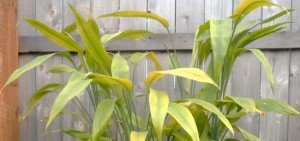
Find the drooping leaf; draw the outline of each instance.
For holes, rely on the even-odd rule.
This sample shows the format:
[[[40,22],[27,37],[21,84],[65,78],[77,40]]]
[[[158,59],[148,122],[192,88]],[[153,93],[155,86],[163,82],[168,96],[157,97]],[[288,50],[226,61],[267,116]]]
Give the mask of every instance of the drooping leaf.
[[[149,100],[149,104],[151,116],[152,121],[154,129],[157,135],[158,139],[158,141],[162,141],[163,127],[164,123],[167,113],[169,104],[169,100],[168,95],[166,92],[157,91],[153,89],[150,89]]]
[[[117,33],[103,35],[101,38],[101,42],[104,44],[105,44],[112,40],[119,39],[130,39],[139,40],[143,39],[143,36],[150,34],[151,34],[151,32],[146,30],[124,30],[126,31],[121,31]]]
[[[85,131],[81,131],[72,129],[67,129],[69,130],[63,130],[62,132],[67,134],[75,138],[86,141],[87,139],[88,141],[91,137],[91,134]]]
[[[13,82],[14,81],[25,72],[41,64],[56,54],[54,53],[51,54],[40,56],[36,58],[30,62],[16,70],[11,74],[6,83],[3,87],[4,87]]]
[[[194,119],[192,114],[191,113],[187,108],[182,105],[174,103],[170,103],[168,110],[168,113],[178,122],[185,131],[189,134],[193,141],[200,141],[197,127]]]
[[[89,53],[94,59],[94,60],[100,64],[100,68],[101,67],[105,68],[107,72],[110,72],[111,66],[111,61],[112,61],[109,55],[105,50],[104,47],[100,41],[100,39],[99,39],[96,31],[94,31],[94,26],[85,20],[84,19],[78,12],[75,8],[70,5],[69,6],[73,13],[75,17],[76,21],[77,29]]]
[[[105,130],[108,125],[108,123],[113,113],[116,100],[107,99],[100,102],[97,107],[93,123],[92,132],[92,140],[95,141],[99,140],[100,137]]]
[[[263,53],[264,52],[259,51],[261,50],[255,49],[249,49],[260,61],[266,72],[267,78],[271,87],[272,91],[275,92],[276,85],[275,82],[274,76],[272,72],[272,69],[267,59]]]
[[[273,6],[282,7],[278,5],[274,3],[273,3],[269,0],[243,0],[237,7],[234,11],[233,16],[234,14],[233,19],[234,23],[236,23],[242,19],[250,13],[256,9],[264,6]]]
[[[75,69],[69,66],[63,64],[59,64],[55,66],[50,68],[48,71],[48,72],[56,74],[65,73],[70,73],[76,71]]]
[[[299,115],[299,112],[292,107],[282,101],[274,99],[259,99],[255,101],[256,106],[259,110],[267,112],[272,112],[287,115]]]
[[[218,116],[218,117],[231,132],[234,133],[233,129],[229,121],[228,120],[220,110],[212,104],[208,102],[198,99],[188,99],[188,101],[190,101],[202,107],[208,111],[213,113]]]
[[[260,22],[261,24],[265,24],[266,23],[271,22],[283,16],[292,12],[293,11],[295,10],[293,9],[286,9],[288,10],[284,10],[276,14],[275,15],[265,19]]]
[[[169,24],[167,20],[153,13],[146,12],[142,11],[117,11],[119,12],[115,12],[107,14],[100,16],[100,18],[111,17],[134,17],[147,18],[152,19],[157,21],[163,26],[166,28],[170,27],[169,26]]]
[[[228,49],[231,33],[231,20],[227,18],[227,19],[222,20],[218,20],[214,19],[210,20],[210,29],[211,41],[213,56],[213,70],[214,74],[213,74],[215,82],[216,80],[217,82],[221,74],[225,58]]]
[[[64,89],[60,92],[56,98],[52,107],[50,113],[48,121],[46,125],[47,128],[50,124],[59,113],[65,106],[69,101],[75,97],[87,87],[92,81],[93,80],[75,80],[68,83],[67,84]]]
[[[90,77],[93,81],[94,82],[101,84],[110,85],[120,85],[129,90],[129,92],[132,88],[132,82],[130,80],[121,78],[116,78],[101,74],[97,73],[93,73],[89,74],[89,79]]]
[[[73,23],[67,26],[63,29],[63,32],[69,33],[70,34],[75,31],[77,27],[76,24],[77,23]]]
[[[40,32],[47,38],[58,45],[63,47],[71,51],[75,51],[81,53],[83,52],[83,50],[79,44],[72,38],[69,36],[59,32],[52,28],[36,20],[32,19],[25,19],[28,23],[34,27]]]
[[[149,52],[143,53],[137,52],[133,54],[129,57],[129,61],[132,62],[133,65],[136,66],[137,66],[137,65],[140,61],[146,57],[154,63],[156,70],[160,71],[161,69],[162,71],[162,67],[161,64],[160,64],[158,59],[155,53],[156,52]]]
[[[42,87],[36,92],[31,96],[27,103],[27,105],[25,111],[22,115],[21,117],[21,121],[22,121],[28,116],[30,112],[42,99],[42,98],[51,92],[58,90],[61,86],[61,84],[55,83],[50,83]]]
[[[218,87],[212,79],[203,71],[199,69],[195,68],[180,68],[171,70],[163,71],[154,71],[149,74],[145,81],[146,85],[149,86],[150,86],[152,82],[156,81],[161,78],[165,75],[167,74],[172,75],[178,76],[193,80],[200,82],[208,83],[216,86],[217,87]]]
[[[148,132],[147,131],[145,132],[138,132],[132,131],[130,135],[130,141],[145,141],[147,137]]]
[[[236,125],[233,126],[236,131],[240,132],[242,136],[243,136],[245,140],[250,141],[261,141],[259,138],[252,134],[243,129],[238,126],[234,126]]]
[[[245,112],[257,112],[261,113],[261,111],[256,108],[254,99],[248,98],[243,98],[237,97],[227,96],[225,99],[225,100],[228,99],[232,100],[234,102],[240,106],[244,109],[247,111]]]
[[[115,53],[113,60],[112,59],[111,71],[112,77],[119,78],[129,79],[129,67],[126,60],[120,56],[121,55],[117,53],[116,55]]]

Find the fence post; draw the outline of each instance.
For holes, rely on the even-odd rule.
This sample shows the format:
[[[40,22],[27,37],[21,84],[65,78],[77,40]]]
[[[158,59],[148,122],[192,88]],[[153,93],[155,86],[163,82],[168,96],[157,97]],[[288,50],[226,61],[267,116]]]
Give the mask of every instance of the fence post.
[[[17,0],[1,0],[0,3],[0,88],[5,83],[8,77],[18,66],[18,45],[17,22]],[[15,81],[14,83],[5,88],[0,95],[0,140],[7,141],[19,141],[19,135],[18,112],[18,95],[17,84]]]

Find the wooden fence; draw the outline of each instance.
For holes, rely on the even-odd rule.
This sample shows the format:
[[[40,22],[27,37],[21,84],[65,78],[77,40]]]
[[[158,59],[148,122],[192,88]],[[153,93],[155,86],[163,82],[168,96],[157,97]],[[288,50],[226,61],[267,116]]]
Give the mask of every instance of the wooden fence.
[[[175,45],[178,50],[180,60],[183,66],[187,66],[190,59],[192,43],[192,33],[198,25],[211,18],[219,18],[226,17],[232,14],[233,8],[241,0],[19,0],[19,11],[20,19],[25,17],[38,19],[59,30],[69,24],[73,21],[73,17],[65,4],[70,3],[76,6],[80,11],[85,12],[84,6],[88,7],[93,11],[94,15],[100,15],[109,12],[128,9],[135,10],[149,11],[160,14],[168,19],[170,23],[170,29],[174,36]],[[257,59],[251,54],[246,54],[240,57],[236,63],[231,78],[227,94],[238,96],[254,98],[273,98],[280,99],[287,102],[300,111],[300,34],[296,32],[300,29],[300,0],[276,0],[276,2],[288,8],[294,8],[297,10],[290,16],[279,20],[295,22],[283,32],[261,40],[250,45],[249,47],[262,49],[271,63],[276,80],[276,94],[272,93],[267,82],[265,73]],[[243,119],[239,124],[261,138],[266,141],[297,141],[300,136],[300,117],[291,117],[268,113],[263,116],[255,114],[250,115]],[[21,126],[20,137],[21,141],[50,141],[54,140],[59,141],[72,141],[71,137],[56,132],[43,134],[45,126],[45,119],[48,114],[55,96],[50,94],[42,103],[41,102]],[[49,82],[63,82],[67,80],[67,76],[54,75],[47,73],[47,69],[56,64],[63,63],[68,64],[67,60],[57,56],[22,76],[19,82],[20,92],[20,111],[23,111],[30,96],[34,92],[40,87]],[[41,35],[22,21],[19,25],[20,36],[19,57],[19,64],[21,66],[38,56],[61,49],[43,38],[38,35]],[[164,68],[167,69],[167,54],[159,41],[154,37],[148,37],[147,42],[117,41],[108,45],[109,51],[118,51],[123,55],[128,55],[135,51],[143,52],[152,50],[156,51]],[[165,36],[163,30],[159,24],[150,20],[140,19],[122,19],[113,19],[99,20],[102,32],[108,33],[115,32],[129,28],[138,29],[147,29],[161,34],[168,44],[170,44],[169,39]],[[145,92],[144,79],[149,71],[153,70],[152,64],[148,60],[143,60],[138,66],[136,82],[134,89],[136,93],[141,93]],[[80,129],[84,127],[80,121],[73,119],[68,116],[62,116],[47,130],[56,130],[60,128],[75,128]],[[160,87],[168,91],[172,97],[180,96],[177,92],[178,87],[173,77],[170,77],[160,82]],[[249,19],[259,19],[267,17],[279,11],[279,9],[269,8],[263,8],[250,15]],[[80,99],[88,105],[89,101],[84,95],[80,95]],[[66,110],[76,109],[69,104]]]

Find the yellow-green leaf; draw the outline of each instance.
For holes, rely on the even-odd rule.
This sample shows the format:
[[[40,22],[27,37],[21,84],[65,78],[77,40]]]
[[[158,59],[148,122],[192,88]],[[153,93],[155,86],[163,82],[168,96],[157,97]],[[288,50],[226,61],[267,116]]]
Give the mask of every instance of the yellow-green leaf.
[[[261,111],[256,108],[254,99],[250,98],[244,98],[236,97],[228,96],[224,99],[226,100],[228,99],[233,101],[234,102],[238,105],[242,107],[242,108],[246,110],[246,112],[257,112],[261,113]]]
[[[208,111],[212,112],[213,113],[218,116],[218,117],[231,132],[234,133],[233,129],[230,123],[223,113],[215,106],[212,104],[208,102],[198,99],[188,99],[188,101],[190,101],[202,107]]]
[[[85,131],[81,131],[72,129],[67,129],[69,130],[63,130],[62,132],[67,134],[75,138],[86,141],[87,140],[89,140],[91,136],[90,133],[89,133]]]
[[[147,137],[148,132],[147,131],[145,132],[138,132],[132,131],[130,135],[130,141],[145,141]]]
[[[116,100],[106,99],[108,100],[104,100],[99,103],[96,110],[95,116],[93,121],[92,138],[93,141],[98,141],[101,135],[105,130],[109,123],[108,123],[113,113]]]
[[[70,73],[76,71],[75,69],[69,66],[63,64],[60,64],[56,65],[52,67],[48,70],[48,72],[56,74],[63,73]]]
[[[238,126],[234,126],[236,125],[233,126],[236,131],[240,132],[242,136],[243,136],[246,141],[261,141],[259,138],[252,134],[243,129]]]
[[[75,81],[70,81],[65,87],[58,95],[55,100],[53,105],[51,109],[48,121],[46,125],[47,128],[54,119],[61,111],[69,101],[75,97],[87,87],[92,81],[93,80],[73,80]]]
[[[133,54],[129,57],[129,61],[133,63],[134,66],[136,66],[140,61],[146,57],[153,62],[157,71],[161,71],[162,69],[162,67],[158,60],[157,55],[156,56],[155,52],[149,52],[143,53],[137,52]]]
[[[36,58],[30,62],[18,69],[13,72],[8,79],[6,83],[3,87],[7,86],[9,84],[14,81],[25,72],[41,64],[56,54],[54,53],[51,54],[40,56]]]
[[[116,55],[115,53],[113,60],[112,59],[111,71],[112,77],[119,78],[129,79],[129,67],[126,60],[120,56],[121,55],[117,53]]]
[[[262,52],[258,49],[249,49],[260,61],[262,64],[266,72],[269,83],[273,92],[274,92],[276,87],[275,80],[273,74],[272,69],[267,59],[263,53],[264,52]]]
[[[290,106],[286,103],[282,101],[274,99],[257,99],[259,100],[255,100],[256,107],[260,110],[262,111],[271,112],[282,114],[289,115],[299,115],[299,112],[292,107]]]
[[[25,19],[28,23],[34,27],[40,32],[47,38],[58,45],[63,47],[71,51],[75,51],[81,53],[83,52],[83,50],[79,44],[72,38],[69,36],[59,32],[52,28],[36,20],[32,19]]]
[[[169,100],[167,92],[157,91],[153,89],[150,89],[149,100],[149,104],[151,116],[152,121],[154,129],[157,135],[158,139],[158,141],[162,141],[163,126],[164,124],[165,118],[167,114],[169,104]]]
[[[144,38],[142,37],[148,34],[151,34],[151,32],[146,30],[124,30],[126,31],[121,31],[117,33],[103,35],[101,38],[101,42],[104,44],[106,44],[108,42],[112,40],[119,39],[129,39],[140,40]]]
[[[152,82],[156,81],[161,78],[165,75],[167,74],[172,75],[183,77],[189,79],[200,82],[209,83],[218,87],[216,83],[203,71],[201,69],[193,68],[180,68],[176,69],[163,71],[154,71],[149,74],[145,81],[146,85],[149,86],[150,86]]]
[[[142,11],[117,11],[119,12],[115,12],[107,14],[100,16],[100,18],[111,17],[136,17],[147,18],[152,19],[157,21],[166,28],[170,27],[169,26],[169,24],[167,20],[153,13],[146,12]]]
[[[168,110],[168,113],[178,122],[185,131],[189,134],[193,141],[200,141],[197,127],[194,119],[192,114],[191,113],[187,108],[182,105],[174,103],[170,103]]]
[[[274,3],[273,3],[269,0],[243,0],[237,7],[234,11],[233,16],[234,14],[233,19],[233,21],[236,23],[241,19],[248,15],[250,13],[254,10],[261,7],[266,6],[273,6],[282,7],[278,5]]]
[[[94,80],[92,81],[100,84],[113,85],[120,85],[129,90],[129,92],[132,88],[132,82],[130,80],[121,78],[116,78],[101,74],[95,73],[91,73],[89,76],[89,77]]]

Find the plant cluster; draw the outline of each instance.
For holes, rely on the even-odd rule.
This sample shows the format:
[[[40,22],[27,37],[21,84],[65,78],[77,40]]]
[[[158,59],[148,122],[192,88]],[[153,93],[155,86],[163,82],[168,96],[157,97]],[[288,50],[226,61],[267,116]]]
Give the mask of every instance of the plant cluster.
[[[79,118],[86,126],[85,130],[67,129],[59,130],[80,140],[92,141],[107,140],[115,140],[110,137],[111,129],[119,135],[119,140],[143,141],[148,140],[185,140],[201,141],[210,140],[239,140],[226,137],[227,132],[238,132],[247,140],[259,140],[259,138],[253,135],[236,124],[240,119],[251,113],[273,112],[288,115],[299,115],[297,111],[284,102],[274,99],[257,99],[229,96],[225,94],[229,77],[237,57],[246,52],[251,52],[259,59],[266,72],[270,86],[275,92],[275,83],[271,68],[265,56],[260,50],[245,48],[252,42],[282,29],[288,22],[279,23],[263,26],[262,24],[270,23],[292,11],[284,8],[267,0],[244,0],[236,8],[232,17],[221,19],[212,19],[199,26],[195,32],[193,49],[189,68],[182,68],[174,45],[170,48],[162,41],[169,56],[170,66],[169,70],[163,70],[154,52],[148,52],[144,53],[138,52],[124,58],[118,53],[111,53],[106,50],[106,44],[112,40],[123,39],[144,40],[143,36],[154,33],[146,30],[127,30],[116,33],[101,35],[98,25],[92,15],[86,20],[74,7],[70,6],[76,21],[62,31],[58,31],[34,19],[25,20],[51,41],[65,49],[62,51],[38,57],[14,72],[9,78],[6,85],[10,84],[26,71],[39,65],[55,55],[63,56],[71,62],[72,66],[60,64],[50,68],[49,72],[56,74],[70,74],[68,81],[62,84],[50,83],[40,88],[30,99],[21,119],[22,121],[47,94],[57,94],[49,115],[46,128],[59,116],[63,114],[64,107],[71,102],[81,112]],[[138,99],[144,98],[147,104],[145,110],[147,115],[140,115],[135,104],[136,98],[133,89],[135,73],[130,77],[131,68],[135,72],[136,66],[144,57],[152,61],[156,70],[149,73],[145,81],[146,95]],[[181,98],[172,100],[166,91],[152,89],[151,85],[166,75],[176,76],[180,88]],[[119,17],[147,18],[159,22],[173,39],[168,29],[169,25],[167,20],[153,13],[138,11],[120,11],[103,15],[96,18]],[[261,20],[247,21],[243,20],[248,14],[263,6],[274,6],[283,9],[277,15]],[[94,112],[89,114],[86,107],[77,97],[79,93],[85,90],[90,99]],[[72,36],[75,31],[80,35],[83,45],[76,41]],[[71,52],[77,54],[79,61],[75,62]],[[209,64],[206,71],[200,69],[204,63]],[[200,89],[195,88],[195,83],[203,83]],[[133,67],[129,68],[129,62]]]

